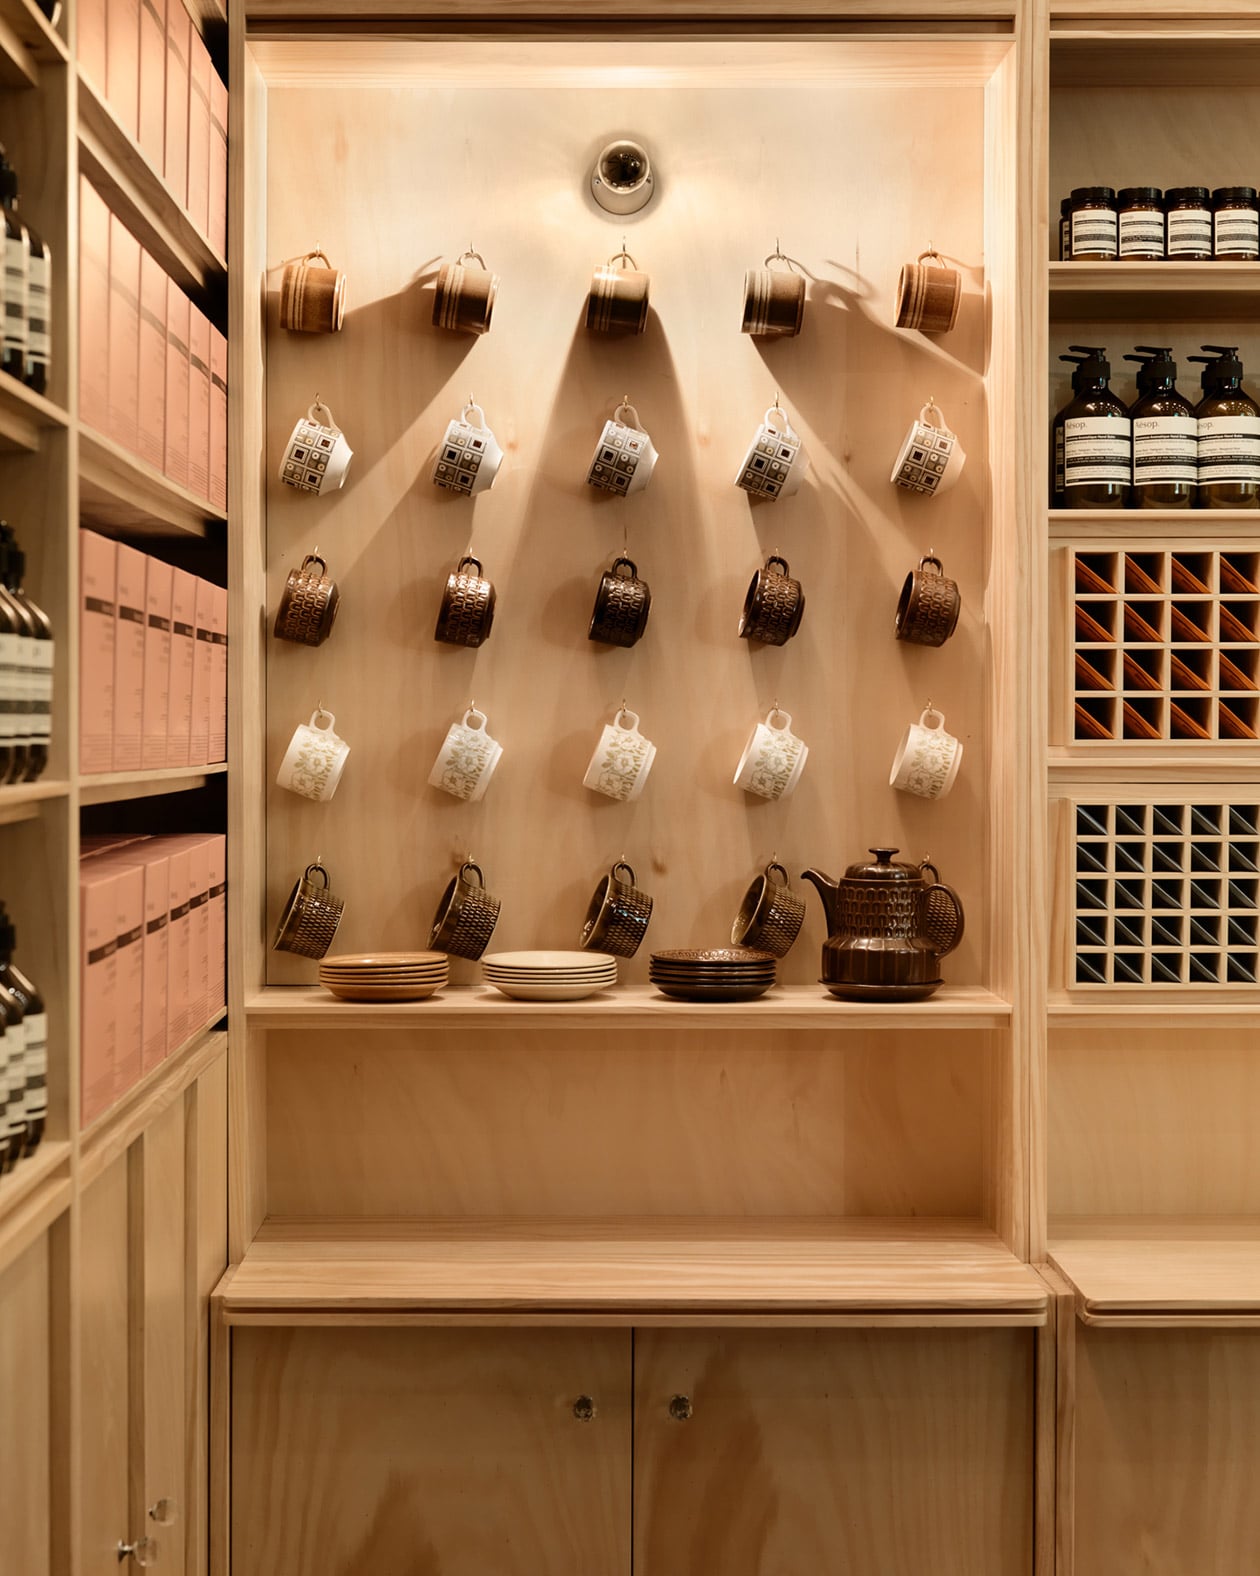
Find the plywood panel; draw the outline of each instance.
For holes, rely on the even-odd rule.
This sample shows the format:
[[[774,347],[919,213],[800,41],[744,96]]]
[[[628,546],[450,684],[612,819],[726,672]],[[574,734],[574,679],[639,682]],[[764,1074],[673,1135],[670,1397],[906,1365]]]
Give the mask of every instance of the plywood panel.
[[[285,1216],[637,1214],[983,1214],[986,1094],[991,1055],[983,1035],[788,1035],[781,1043],[750,1032],[565,1035],[505,1032],[492,1038],[434,1032],[418,1041],[405,1033],[375,1031],[360,1044],[329,1035],[282,1033],[268,1036],[268,1210]]]
[[[184,1108],[182,1100],[168,1108],[147,1130],[143,1139],[143,1252],[144,1256],[143,1385],[144,1497],[146,1510],[162,1498],[176,1502],[178,1520],[174,1526],[149,1526],[147,1530],[158,1546],[163,1567],[182,1576],[184,1569],[184,1520],[188,1513],[185,1472],[187,1392],[185,1364],[185,1237]]]
[[[117,1576],[119,1542],[129,1538],[129,1339],[128,1156],[114,1161],[82,1195],[80,1222],[80,1411],[81,1463],[79,1568],[84,1576]]]
[[[1028,1332],[647,1332],[636,1333],[635,1394],[636,1455],[635,1570],[646,1576],[691,1576],[699,1570],[721,1570],[724,1576],[757,1576],[770,1571],[846,1570],[915,1576],[927,1568],[944,1576],[1020,1576],[1031,1568],[1033,1348]],[[680,1422],[668,1410],[676,1395],[690,1399],[693,1415]]]
[[[1076,1364],[1075,1576],[1245,1576],[1254,1569],[1260,1518],[1254,1487],[1260,1464],[1260,1340],[1254,1332],[1097,1332],[1078,1329]]]
[[[0,1275],[0,1476],[4,1506],[2,1521],[5,1565],[25,1576],[46,1576],[50,1570],[51,1528],[50,1471],[52,1352],[50,1314],[50,1238],[45,1233]]]
[[[338,947],[421,943],[453,860],[475,850],[504,905],[496,945],[573,945],[600,870],[623,852],[657,900],[652,946],[723,940],[752,871],[776,851],[795,871],[815,862],[835,873],[881,837],[918,859],[932,849],[969,906],[968,936],[945,972],[958,984],[983,980],[986,948],[986,482],[983,87],[916,82],[911,116],[904,86],[883,81],[730,83],[699,44],[691,86],[656,87],[651,54],[630,50],[614,74],[589,68],[566,86],[529,87],[529,49],[515,83],[436,80],[431,61],[416,80],[270,88],[267,262],[272,267],[322,240],[349,277],[349,313],[340,336],[285,335],[270,319],[267,345],[268,611],[301,554],[321,545],[344,593],[336,632],[319,650],[268,643],[267,776],[273,777],[292,729],[323,700],[353,752],[334,802],[318,806],[268,788],[267,909],[271,923],[299,868],[322,853],[348,906]],[[798,498],[754,507],[731,482],[751,432],[778,389],[813,455],[813,476]],[[814,275],[801,338],[763,345],[738,332],[742,275],[778,239]],[[283,439],[318,391],[334,410],[356,452],[347,488],[330,499],[302,496],[273,479]],[[779,806],[745,799],[730,781],[752,721],[778,698],[813,751],[797,794]],[[903,728],[933,698],[969,752],[955,792],[937,804],[894,793],[886,777]],[[939,343],[891,327],[897,270],[932,242],[963,267],[967,286],[958,328]],[[591,270],[625,237],[654,282],[649,331],[631,342],[594,339],[579,324]],[[970,455],[958,488],[934,502],[892,488],[888,473],[908,421],[934,394]],[[443,495],[429,481],[432,455],[448,420],[473,393],[508,453],[494,490],[473,502]],[[933,545],[962,584],[964,611],[958,634],[940,651],[897,645],[891,623],[903,575]],[[474,241],[504,277],[491,333],[477,342],[431,329],[432,280],[439,261]],[[648,492],[629,500],[600,498],[583,480],[602,422],[627,392],[663,455]],[[601,726],[625,697],[660,750],[644,798],[630,807],[595,797],[580,782]],[[424,784],[447,724],[475,697],[506,753],[485,801],[471,808]],[[612,127],[641,132],[658,160],[660,197],[626,223],[599,213],[587,194],[588,165]],[[777,547],[804,581],[809,603],[800,635],[784,649],[751,650],[735,633],[749,575]],[[625,545],[654,589],[648,635],[630,652],[595,648],[585,637],[598,571]],[[494,635],[479,652],[437,646],[431,637],[441,583],[470,543],[500,591]],[[805,932],[782,974],[811,981],[825,926],[813,898]],[[276,983],[313,977],[312,965],[276,954],[267,969]],[[643,978],[648,948],[625,972]]]
[[[1260,1160],[1254,1140],[1254,1113],[1260,1106],[1260,1075],[1254,1030],[1225,1031],[1188,1038],[1185,1032],[1150,1030],[1135,1035],[1087,1028],[1052,1035],[1048,1137],[1051,1215],[1130,1214],[1254,1215],[1260,1213]]]
[[[237,1331],[233,1344],[233,1576],[358,1576],[369,1570],[406,1572],[410,1576],[537,1576],[623,1576],[630,1563],[630,1336],[628,1332],[463,1332]],[[595,1417],[583,1423],[574,1416],[574,1401],[583,1394],[595,1403]]]

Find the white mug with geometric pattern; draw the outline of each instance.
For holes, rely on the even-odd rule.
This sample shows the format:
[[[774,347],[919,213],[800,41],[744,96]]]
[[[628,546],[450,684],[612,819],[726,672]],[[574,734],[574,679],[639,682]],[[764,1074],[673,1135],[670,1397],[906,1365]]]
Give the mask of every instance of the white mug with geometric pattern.
[[[791,715],[773,707],[764,720],[754,725],[734,776],[734,784],[745,791],[770,800],[778,800],[789,796],[798,784],[809,752],[807,745],[791,732]]]
[[[503,451],[486,423],[483,409],[470,399],[460,416],[449,423],[437,456],[432,476],[434,484],[459,494],[476,495],[492,487],[503,458]]]
[[[349,746],[333,731],[335,719],[332,713],[317,707],[308,724],[301,724],[295,729],[276,778],[280,786],[308,799],[322,801],[331,799],[336,790],[349,753]]]
[[[943,798],[950,790],[957,776],[963,755],[963,744],[944,729],[944,714],[932,708],[930,702],[917,723],[909,725],[901,742],[890,773],[889,782],[898,790],[929,799]]]
[[[656,754],[656,746],[640,733],[638,715],[622,707],[611,724],[604,727],[597,747],[592,756],[583,780],[587,788],[623,802],[638,800],[643,790]]]
[[[943,413],[932,400],[922,408],[918,419],[912,423],[897,458],[890,478],[893,483],[913,492],[934,496],[948,492],[959,479],[967,457],[956,435],[947,427]]]
[[[755,496],[773,499],[790,496],[798,492],[809,466],[809,458],[785,411],[777,405],[768,409],[748,449],[735,479],[736,486]]]
[[[587,481],[592,487],[625,496],[641,491],[647,486],[658,457],[650,436],[640,426],[637,410],[624,400],[609,421],[605,424],[588,470]]]
[[[279,470],[280,481],[301,491],[316,494],[335,491],[343,486],[353,453],[341,429],[336,425],[331,410],[317,398],[305,416],[297,422],[287,443]]]
[[[503,752],[502,745],[488,734],[486,715],[470,706],[461,719],[451,725],[428,778],[429,784],[457,798],[470,802],[479,802],[484,795]]]

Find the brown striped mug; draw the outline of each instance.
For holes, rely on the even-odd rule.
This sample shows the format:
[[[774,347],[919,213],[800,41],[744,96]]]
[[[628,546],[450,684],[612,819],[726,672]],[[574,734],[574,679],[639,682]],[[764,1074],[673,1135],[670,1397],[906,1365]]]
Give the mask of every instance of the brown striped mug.
[[[290,570],[278,604],[273,634],[277,638],[310,646],[321,645],[330,635],[339,610],[340,593],[335,581],[328,575],[326,563],[317,553],[305,555],[300,567]]]
[[[432,321],[434,326],[453,331],[481,335],[489,331],[500,278],[487,268],[481,255],[471,248],[454,262],[443,265],[437,277]]]
[[[802,326],[805,297],[805,280],[786,256],[777,250],[768,256],[761,268],[748,270],[745,275],[743,316],[741,331],[746,334],[763,337],[799,335]],[[784,267],[776,268],[775,263],[781,263]]]
[[[647,323],[650,287],[650,277],[639,269],[633,257],[623,249],[594,271],[587,304],[586,326],[591,331],[643,333]]]
[[[949,267],[938,252],[930,250],[921,254],[916,262],[903,265],[898,282],[895,315],[896,327],[914,329],[926,334],[946,333],[955,326],[961,295],[961,277],[958,271]]]
[[[906,576],[897,606],[895,623],[896,639],[931,647],[941,647],[950,637],[956,628],[961,606],[960,592],[956,582],[944,575],[942,562],[933,555],[921,559],[917,569]]]
[[[345,274],[333,267],[321,248],[317,248],[301,258],[285,263],[282,275],[279,309],[281,326],[290,331],[332,333],[341,330],[344,318],[346,283]],[[317,260],[323,266],[314,266]]]

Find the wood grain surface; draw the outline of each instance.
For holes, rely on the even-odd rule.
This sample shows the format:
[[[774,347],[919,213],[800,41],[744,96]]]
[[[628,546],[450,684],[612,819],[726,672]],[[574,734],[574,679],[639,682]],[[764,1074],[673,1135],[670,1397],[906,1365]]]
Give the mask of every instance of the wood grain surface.
[[[1260,1326],[1260,1216],[1241,1217],[1140,1215],[1134,1216],[1068,1217],[1052,1220],[1049,1259],[1076,1288],[1082,1318],[1103,1323],[1112,1314],[1183,1312],[1189,1314],[1244,1314]]]
[[[44,1234],[0,1274],[0,1462],[0,1481],[3,1485],[5,1561],[25,1576],[47,1576],[52,1568],[50,1483],[54,1474],[62,1479],[64,1470],[50,1458],[53,1366],[64,1359],[51,1348],[50,1238]]]

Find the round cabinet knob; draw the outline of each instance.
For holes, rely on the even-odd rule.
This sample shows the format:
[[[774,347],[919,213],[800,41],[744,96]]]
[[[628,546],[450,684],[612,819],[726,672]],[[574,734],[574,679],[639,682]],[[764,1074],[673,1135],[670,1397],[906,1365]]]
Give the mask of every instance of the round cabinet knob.
[[[117,1546],[118,1562],[130,1558],[138,1567],[149,1567],[156,1562],[158,1550],[156,1542],[147,1536],[128,1542],[120,1541]]]
[[[587,1395],[581,1395],[573,1402],[573,1415],[579,1422],[588,1422],[594,1419],[596,1415],[596,1407],[592,1398]]]
[[[177,1518],[178,1510],[177,1504],[172,1498],[162,1497],[148,1508],[148,1516],[156,1524],[160,1526],[170,1526],[174,1524]]]
[[[670,1401],[668,1407],[668,1414],[672,1420],[681,1422],[689,1420],[693,1414],[693,1407],[691,1399],[687,1396],[679,1394],[673,1397]]]

